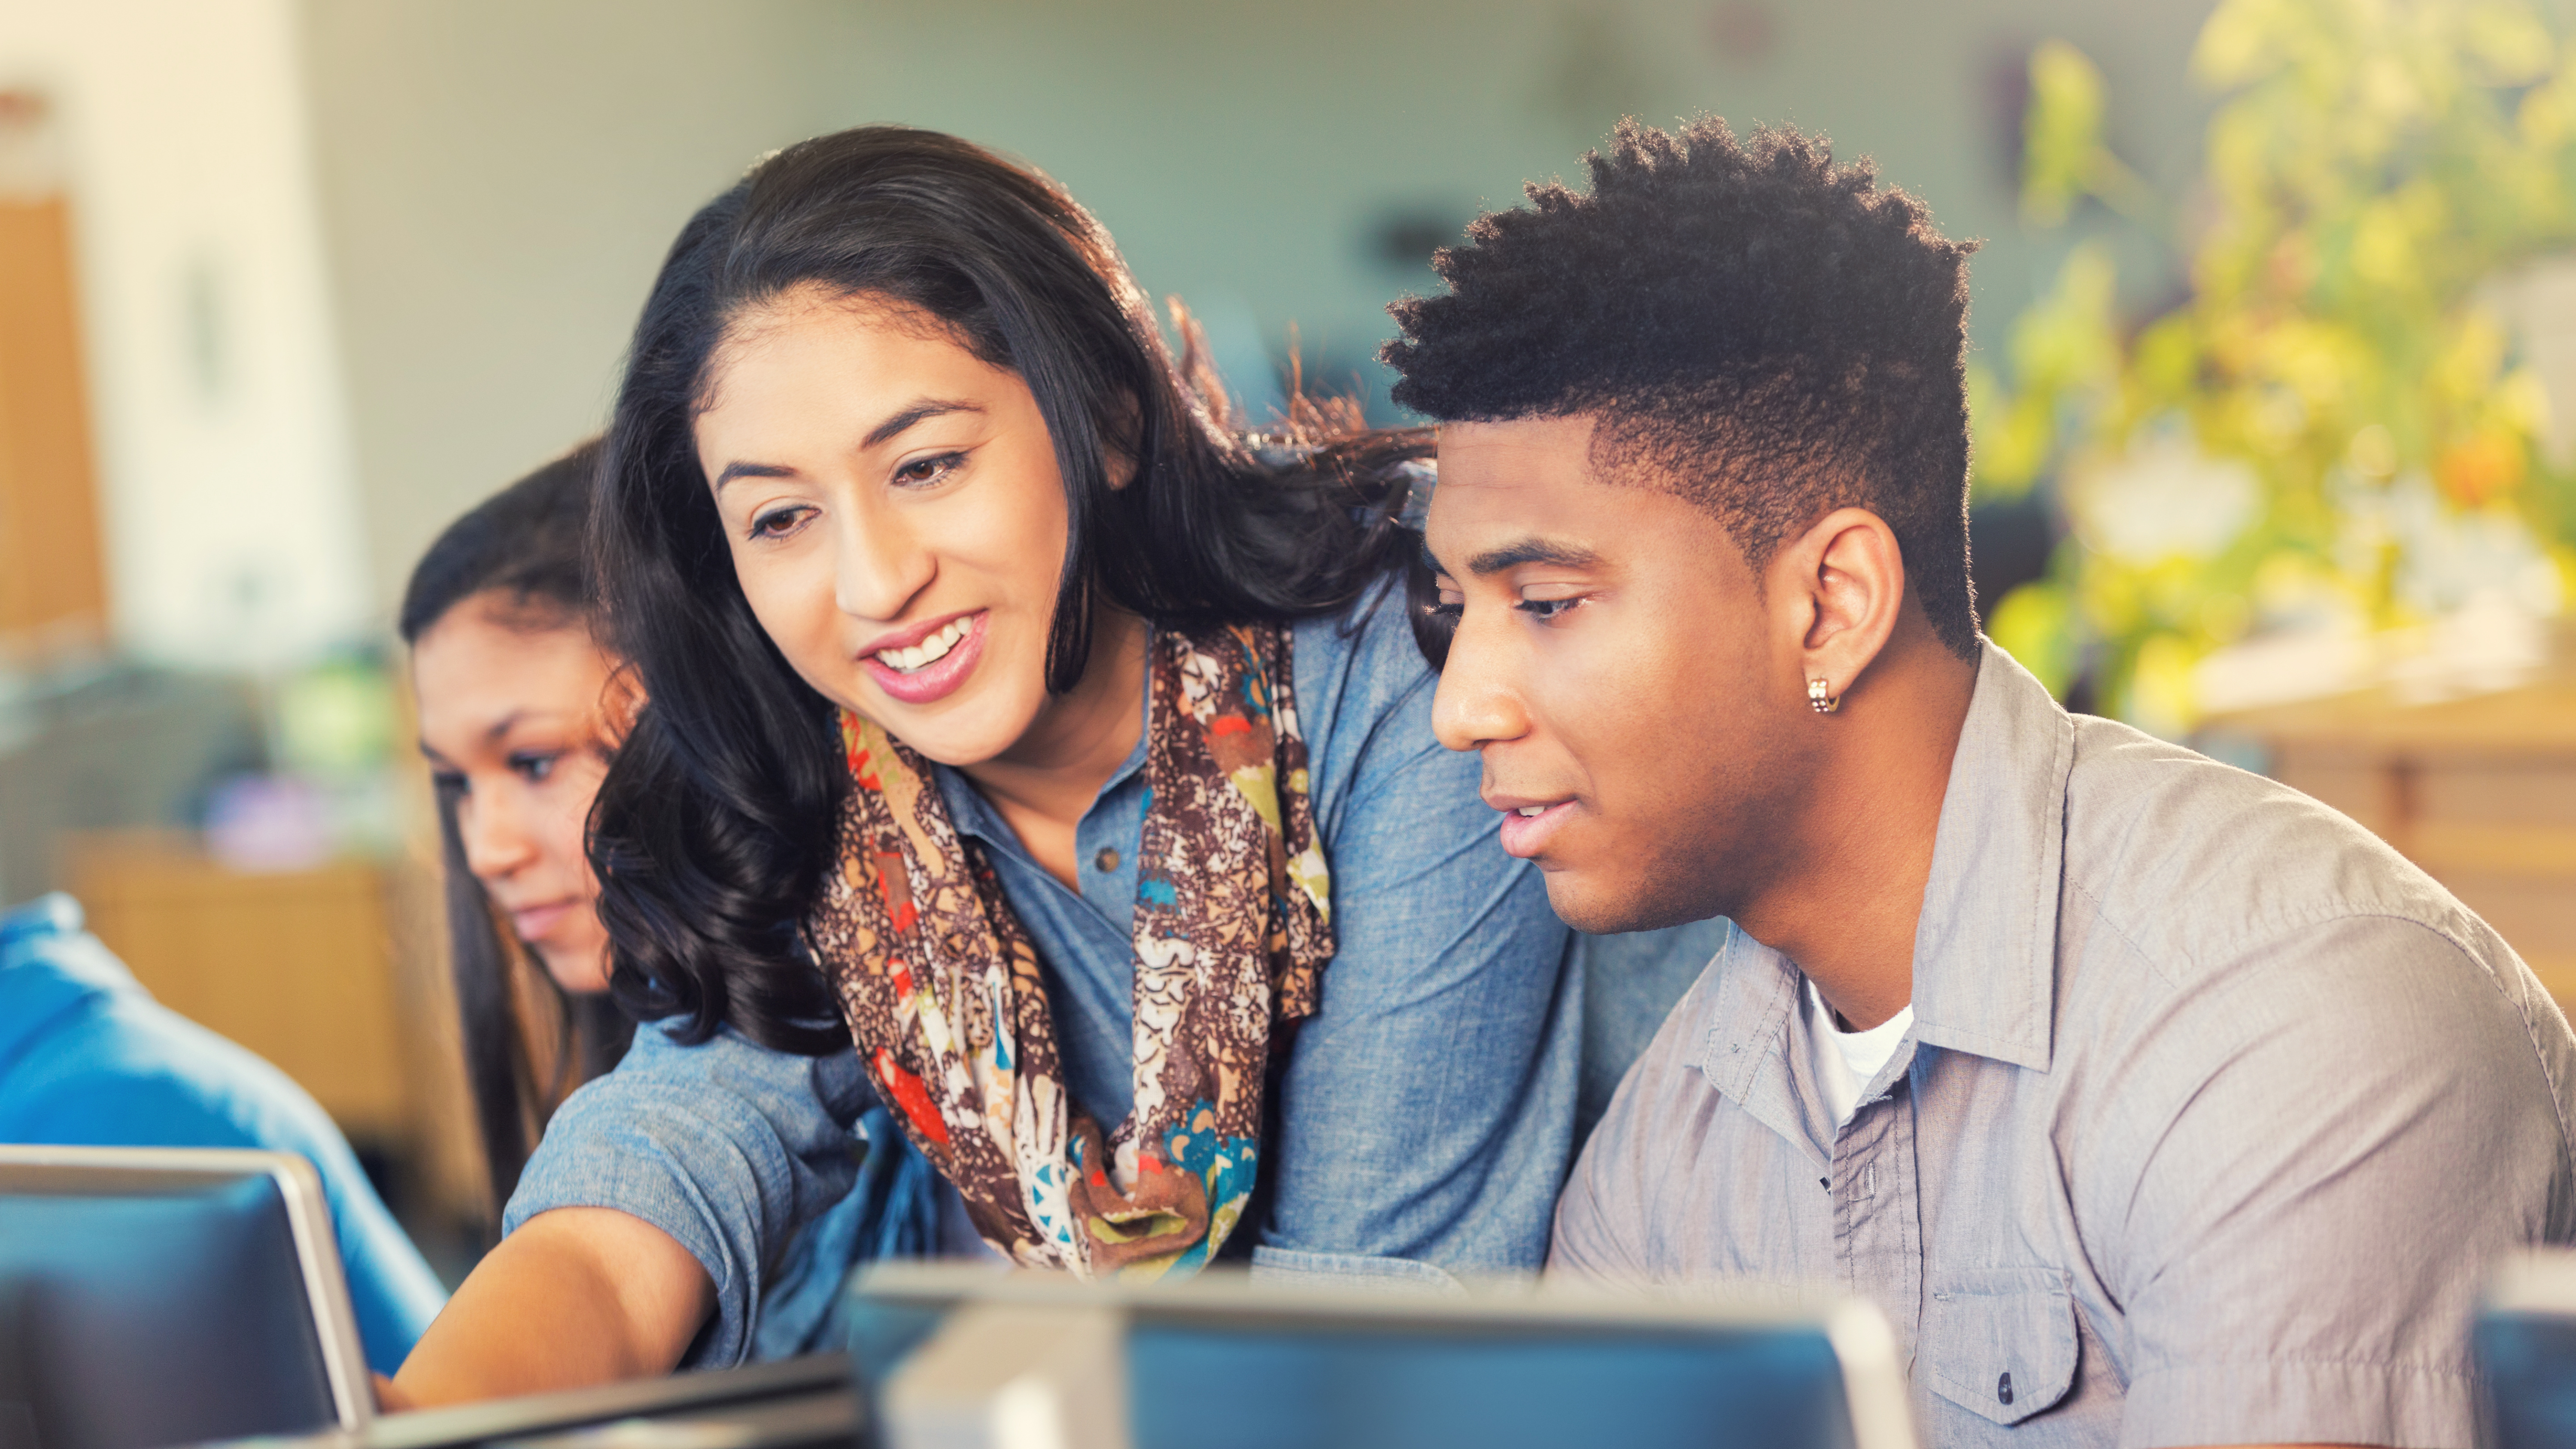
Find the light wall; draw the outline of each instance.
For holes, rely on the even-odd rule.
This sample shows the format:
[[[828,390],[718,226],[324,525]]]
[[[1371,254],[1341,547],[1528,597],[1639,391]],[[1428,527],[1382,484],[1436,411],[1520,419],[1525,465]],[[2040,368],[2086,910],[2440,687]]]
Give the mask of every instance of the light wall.
[[[1678,0],[1313,1],[1300,5],[952,0],[938,5],[818,0],[304,0],[301,6],[375,587],[381,608],[438,525],[598,425],[611,395],[619,352],[661,252],[687,214],[763,151],[838,125],[894,119],[950,129],[1029,158],[1056,174],[1111,227],[1149,290],[1182,293],[1208,315],[1237,389],[1259,395],[1258,358],[1279,353],[1293,321],[1326,386],[1345,382],[1386,333],[1385,301],[1433,282],[1426,267],[1380,258],[1372,238],[1398,213],[1456,226],[1483,206],[1515,203],[1521,179],[1561,172],[1626,109],[1662,119],[1699,109],[1820,129],[1928,200],[1945,229],[1990,240],[1976,264],[1976,336],[1991,349],[2074,234],[2025,235],[2015,218],[2007,138],[2013,73],[2039,38],[2072,38],[2110,74],[2113,138],[2153,173],[2187,171],[2202,103],[2184,80],[2185,55],[2210,0],[2143,6],[2100,0],[1823,0],[1755,6]]]
[[[373,610],[310,159],[308,122],[293,0],[0,0],[0,85],[42,91],[60,111],[100,478],[113,627],[119,645],[143,657],[199,666],[276,664],[364,630]]]

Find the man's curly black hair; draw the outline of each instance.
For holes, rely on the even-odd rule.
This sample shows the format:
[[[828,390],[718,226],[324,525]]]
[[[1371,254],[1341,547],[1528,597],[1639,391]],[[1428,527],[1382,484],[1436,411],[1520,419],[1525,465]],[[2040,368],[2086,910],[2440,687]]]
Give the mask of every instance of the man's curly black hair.
[[[1401,374],[1392,398],[1435,419],[1491,421],[1596,414],[1592,464],[1604,477],[1668,487],[1715,514],[1759,571],[1786,539],[1837,507],[1863,506],[1893,530],[1915,591],[1946,647],[1973,659],[1978,625],[1969,577],[1966,520],[1968,441],[1964,375],[1967,258],[1975,246],[1942,237],[1921,201],[1878,184],[1870,162],[1836,166],[1824,141],[1784,128],[1762,128],[1740,143],[1721,118],[1704,117],[1672,133],[1625,120],[1608,155],[1588,152],[1589,196],[1555,183],[1527,185],[1528,206],[1484,215],[1433,261],[1449,292],[1392,306],[1401,333],[1380,355]]]

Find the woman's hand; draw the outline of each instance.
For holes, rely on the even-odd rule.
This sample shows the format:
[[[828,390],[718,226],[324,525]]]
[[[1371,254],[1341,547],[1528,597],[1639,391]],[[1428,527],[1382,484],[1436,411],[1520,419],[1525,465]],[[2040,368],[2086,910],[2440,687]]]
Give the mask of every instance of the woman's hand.
[[[669,1235],[632,1215],[611,1209],[583,1207],[550,1210],[529,1220],[486,1256],[434,1321],[390,1385],[379,1379],[379,1400],[390,1411],[543,1392],[663,1374],[673,1370],[713,1308],[713,1284],[698,1260]]]

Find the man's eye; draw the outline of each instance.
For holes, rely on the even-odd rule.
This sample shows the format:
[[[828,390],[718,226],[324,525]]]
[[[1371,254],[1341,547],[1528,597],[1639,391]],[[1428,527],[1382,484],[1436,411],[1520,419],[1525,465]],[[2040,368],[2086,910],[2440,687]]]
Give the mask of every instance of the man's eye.
[[[900,485],[911,487],[925,486],[942,480],[964,460],[961,453],[949,453],[910,461],[897,468],[893,480]]]
[[[811,510],[802,506],[778,508],[755,516],[748,531],[754,539],[778,537],[793,531]]]
[[[1580,598],[1548,599],[1525,599],[1516,602],[1516,608],[1543,621],[1551,620],[1580,602]]]

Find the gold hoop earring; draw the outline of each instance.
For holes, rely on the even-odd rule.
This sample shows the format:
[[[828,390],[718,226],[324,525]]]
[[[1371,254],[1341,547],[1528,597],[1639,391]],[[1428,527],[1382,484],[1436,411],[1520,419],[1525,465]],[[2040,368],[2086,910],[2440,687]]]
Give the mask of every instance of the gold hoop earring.
[[[1839,711],[1840,697],[1832,693],[1829,681],[1820,677],[1811,677],[1808,681],[1808,701],[1816,714],[1831,714]]]

